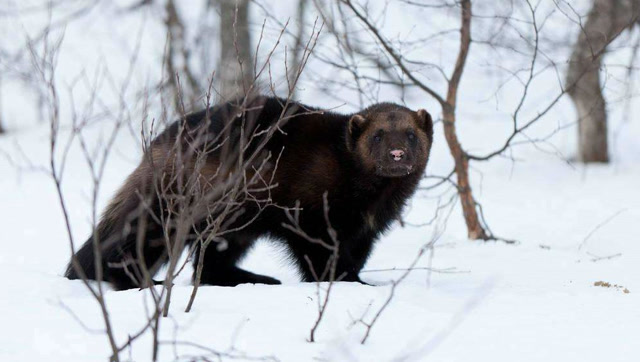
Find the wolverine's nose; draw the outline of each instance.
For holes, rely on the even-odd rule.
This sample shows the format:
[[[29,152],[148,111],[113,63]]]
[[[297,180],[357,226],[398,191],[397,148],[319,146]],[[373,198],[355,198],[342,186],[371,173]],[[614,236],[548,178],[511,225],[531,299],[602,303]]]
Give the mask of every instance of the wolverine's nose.
[[[404,151],[399,149],[395,149],[395,150],[390,151],[391,156],[393,157],[394,161],[400,161],[403,157],[405,153]]]

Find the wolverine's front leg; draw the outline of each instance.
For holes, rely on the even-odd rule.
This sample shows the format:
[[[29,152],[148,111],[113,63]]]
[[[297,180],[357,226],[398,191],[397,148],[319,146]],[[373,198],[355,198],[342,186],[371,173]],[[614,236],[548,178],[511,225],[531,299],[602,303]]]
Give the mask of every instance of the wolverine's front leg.
[[[349,248],[340,245],[337,252],[325,246],[311,242],[303,238],[291,237],[288,241],[292,254],[295,258],[302,275],[303,281],[309,282],[320,281],[339,281],[362,282],[358,275],[363,263],[354,259]]]
[[[244,233],[235,233],[225,237],[225,243],[224,247],[220,247],[216,244],[212,242],[205,250],[200,281],[201,284],[224,286],[234,286],[245,283],[262,284],[281,284],[280,280],[266,276],[253,273],[242,269],[236,266],[255,242],[256,236],[251,235]],[[195,281],[201,250],[197,247],[194,259],[194,279]]]

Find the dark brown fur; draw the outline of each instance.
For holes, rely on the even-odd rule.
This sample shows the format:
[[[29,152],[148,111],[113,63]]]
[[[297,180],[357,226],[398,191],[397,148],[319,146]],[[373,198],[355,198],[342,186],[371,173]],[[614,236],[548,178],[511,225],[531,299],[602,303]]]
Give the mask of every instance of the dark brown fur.
[[[345,281],[359,281],[358,274],[369,255],[374,242],[399,215],[405,203],[415,190],[427,164],[433,136],[431,116],[424,110],[415,112],[398,105],[387,103],[376,104],[356,114],[343,115],[322,111],[297,103],[284,107],[284,101],[276,98],[258,97],[244,103],[245,113],[235,104],[225,104],[189,116],[171,126],[153,141],[140,166],[132,173],[106,210],[94,234],[76,254],[83,274],[95,280],[94,241],[101,247],[104,279],[121,289],[141,286],[139,265],[142,260],[153,274],[167,259],[167,233],[174,235],[176,226],[161,218],[178,200],[188,200],[191,230],[187,236],[187,245],[207,226],[207,217],[217,217],[221,211],[215,195],[221,189],[238,186],[249,191],[236,197],[242,212],[226,219],[226,229],[236,231],[223,234],[227,248],[210,247],[205,252],[202,284],[235,285],[241,283],[280,283],[275,279],[239,269],[236,265],[258,237],[263,236],[285,243],[307,282],[326,267],[332,253],[327,248],[311,242],[282,226],[290,223],[285,210],[300,205],[299,227],[309,236],[330,242],[324,215],[323,193],[328,192],[329,219],[338,236],[340,247],[336,273]],[[70,264],[65,275],[71,279],[80,278],[79,271]],[[239,160],[254,160],[241,174],[237,167]],[[267,133],[282,116],[287,118],[268,139]],[[246,136],[260,131],[266,131],[247,144]],[[277,187],[266,189],[271,178]]]

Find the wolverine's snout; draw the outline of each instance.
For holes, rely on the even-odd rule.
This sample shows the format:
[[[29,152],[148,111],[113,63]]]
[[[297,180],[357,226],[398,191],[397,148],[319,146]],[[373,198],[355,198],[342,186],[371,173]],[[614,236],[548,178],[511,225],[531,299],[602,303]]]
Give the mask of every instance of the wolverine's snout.
[[[395,149],[391,151],[390,150],[390,154],[394,160],[395,161],[400,161],[404,157],[405,153],[403,150],[399,149]]]

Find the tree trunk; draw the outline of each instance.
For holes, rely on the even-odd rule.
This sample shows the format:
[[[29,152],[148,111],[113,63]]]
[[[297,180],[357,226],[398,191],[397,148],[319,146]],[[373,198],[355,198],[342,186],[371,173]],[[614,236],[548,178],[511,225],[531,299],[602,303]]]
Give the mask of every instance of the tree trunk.
[[[460,31],[461,35],[460,42],[460,46],[454,70],[449,82],[446,100],[442,106],[443,110],[443,120],[445,137],[455,163],[455,169],[457,180],[458,191],[469,238],[473,240],[488,240],[490,237],[485,230],[480,222],[476,207],[476,204],[469,181],[468,168],[468,159],[458,140],[455,123],[456,121],[456,106],[458,89],[470,47],[471,41],[471,24],[472,12],[470,0],[461,0],[461,14],[462,22]]]
[[[191,53],[187,45],[187,33],[184,24],[174,0],[167,0],[165,7],[166,13],[165,24],[167,31],[168,38],[167,45],[167,52],[165,56],[164,63],[167,74],[168,85],[170,87],[176,111],[185,112],[184,105],[187,102],[189,108],[196,104],[204,89],[198,81],[199,77],[196,72],[194,72],[190,61],[191,57]]]
[[[576,107],[578,115],[579,157],[580,161],[587,163],[594,162],[608,162],[607,121],[606,102],[603,96],[600,81],[600,68],[606,48],[623,30],[637,21],[639,0],[594,0],[593,6],[574,46],[567,75],[567,90]]]
[[[227,99],[246,94],[250,89],[254,81],[254,67],[250,41],[248,17],[248,10],[249,0],[217,0],[220,13],[220,40],[221,48],[220,61],[218,65],[217,77],[219,80],[219,91],[223,98]]]
[[[303,39],[304,35],[304,19],[308,3],[308,0],[299,0],[297,10],[296,21],[298,26],[290,62],[288,73],[288,82],[292,84],[294,81],[302,60],[301,58],[304,52],[304,43]],[[297,87],[294,83],[293,86],[290,90],[292,98],[295,98]]]
[[[468,168],[468,160],[458,140],[456,132],[455,123],[456,117],[453,109],[449,107],[445,107],[443,111],[443,120],[445,136],[451,153],[455,163],[455,169],[457,181],[458,192],[460,199],[469,239],[476,240],[488,240],[490,238],[479,221],[476,204],[469,181]]]

